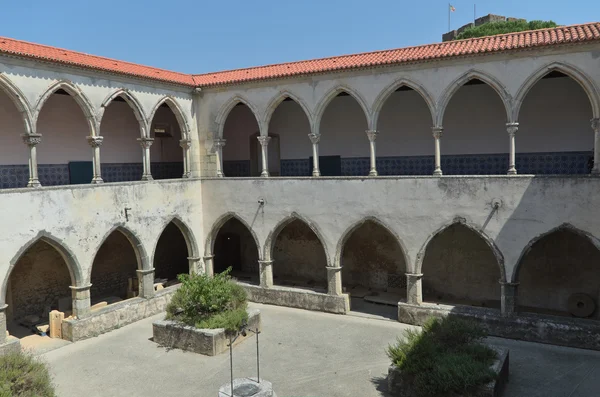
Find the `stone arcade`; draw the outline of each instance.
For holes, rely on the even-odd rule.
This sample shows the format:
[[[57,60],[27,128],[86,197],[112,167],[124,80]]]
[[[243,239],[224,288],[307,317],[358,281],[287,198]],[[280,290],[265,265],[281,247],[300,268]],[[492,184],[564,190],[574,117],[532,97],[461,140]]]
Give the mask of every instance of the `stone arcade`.
[[[600,197],[600,22],[582,25],[200,75],[187,75],[4,38],[0,39],[0,206],[0,276],[0,344],[7,344],[6,332],[22,337],[24,325],[42,323],[52,309],[65,312],[62,336],[76,341],[163,310],[179,273],[193,271],[212,274],[230,266],[255,301],[341,313],[351,310],[350,294],[396,297],[401,321],[419,323],[425,314],[455,312],[485,319],[496,334],[570,345],[583,334],[588,348],[600,349],[600,343],[591,336],[600,332],[600,222],[597,216]]]

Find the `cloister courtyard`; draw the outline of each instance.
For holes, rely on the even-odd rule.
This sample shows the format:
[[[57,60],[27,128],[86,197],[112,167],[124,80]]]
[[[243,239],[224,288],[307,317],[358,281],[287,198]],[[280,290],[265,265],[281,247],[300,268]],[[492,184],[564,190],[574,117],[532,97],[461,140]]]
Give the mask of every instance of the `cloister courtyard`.
[[[263,326],[260,341],[261,377],[272,382],[279,397],[379,397],[387,395],[385,378],[389,364],[384,349],[410,325],[352,312],[348,315],[338,315],[251,303],[249,307],[261,309]],[[152,340],[152,322],[163,318],[164,314],[159,314],[94,338],[60,347],[39,355],[48,363],[57,388],[57,395],[62,397],[81,396],[216,396],[219,387],[229,381],[229,357],[227,353],[212,357],[159,347]],[[600,352],[583,350],[496,338],[489,338],[492,344],[510,348],[510,380],[503,396],[510,397],[595,397],[600,386]],[[252,338],[235,347],[233,359],[235,377],[256,376],[256,346]]]

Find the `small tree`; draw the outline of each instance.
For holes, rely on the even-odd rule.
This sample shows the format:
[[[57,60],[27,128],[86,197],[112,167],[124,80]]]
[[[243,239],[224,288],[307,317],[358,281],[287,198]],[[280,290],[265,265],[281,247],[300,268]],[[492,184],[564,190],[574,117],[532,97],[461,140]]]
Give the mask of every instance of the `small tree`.
[[[49,372],[45,364],[38,359],[29,354],[19,352],[0,356],[0,397],[55,397],[55,393]]]
[[[495,35],[516,32],[557,27],[558,25],[553,21],[548,21],[534,20],[529,22],[522,20],[518,20],[514,21],[506,21],[492,22],[469,28],[456,36],[455,40],[457,40]]]

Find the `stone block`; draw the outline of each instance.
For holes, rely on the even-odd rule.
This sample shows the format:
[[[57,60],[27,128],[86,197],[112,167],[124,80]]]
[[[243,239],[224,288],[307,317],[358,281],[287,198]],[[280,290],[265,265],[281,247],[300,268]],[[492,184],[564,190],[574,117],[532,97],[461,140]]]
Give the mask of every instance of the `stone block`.
[[[49,315],[49,336],[53,338],[62,339],[62,323],[64,319],[64,313],[56,310],[52,310]]]
[[[10,336],[8,336],[6,342],[2,344],[0,344],[0,356],[2,355],[19,352],[21,349],[20,340],[17,338]]]
[[[509,374],[509,353],[508,349],[491,346],[498,353],[498,357],[491,366],[492,370],[497,374],[497,378],[491,382],[478,388],[468,397],[500,397],[508,380]],[[388,391],[392,397],[413,397],[417,395],[411,384],[402,373],[400,369],[392,365],[388,370]],[[462,396],[454,396],[457,397],[464,397]]]
[[[210,356],[215,356],[228,350],[229,337],[224,329],[199,329],[195,327],[185,325],[175,321],[165,320],[161,321],[157,321],[153,323],[153,340],[161,346],[169,348],[176,348]],[[255,309],[248,310],[248,328],[254,330],[257,328],[261,330],[260,311]],[[247,332],[246,336],[240,335],[234,343],[234,346],[240,343],[246,339],[254,336],[253,332]]]
[[[457,35],[457,31],[455,30],[453,30],[442,35],[442,41],[444,42],[454,40],[454,39]]]

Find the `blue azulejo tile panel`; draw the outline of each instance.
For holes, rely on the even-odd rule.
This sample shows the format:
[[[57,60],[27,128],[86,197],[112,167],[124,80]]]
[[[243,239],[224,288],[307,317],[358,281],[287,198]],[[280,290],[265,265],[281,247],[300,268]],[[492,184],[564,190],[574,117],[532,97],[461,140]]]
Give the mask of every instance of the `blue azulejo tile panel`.
[[[431,175],[434,168],[434,156],[400,156],[398,157],[381,157],[376,159],[377,170],[379,175]]]
[[[107,163],[101,165],[102,177],[105,182],[106,182],[140,181],[143,173],[143,167],[141,163]]]
[[[445,175],[497,175],[506,174],[508,169],[508,154],[482,154],[480,155],[454,155],[442,156],[441,161],[441,166],[442,170]]]
[[[370,169],[370,158],[366,157],[355,157],[351,158],[341,158],[341,176],[368,176]]]
[[[281,176],[286,176],[290,177],[297,176],[312,176],[312,170],[311,163],[309,159],[280,159]]]
[[[29,170],[28,165],[2,165],[0,168],[0,188],[4,189],[11,188],[15,188],[26,187],[29,179]]]
[[[236,160],[232,161],[223,161],[223,172],[226,177],[250,177],[250,160]]]
[[[70,181],[69,176],[69,169],[68,164],[39,164],[38,167],[38,177],[41,184],[43,186],[68,185]]]
[[[593,152],[563,152],[561,153],[517,153],[515,158],[517,172],[521,174],[586,174],[590,173],[593,163]]]
[[[155,162],[151,164],[151,172],[154,179],[171,179],[182,178],[183,172],[183,162]]]

